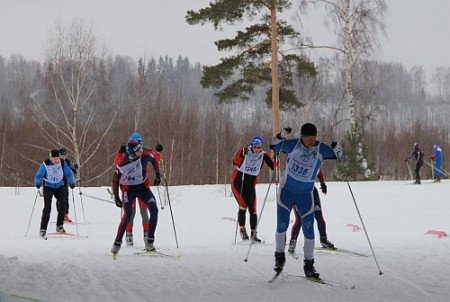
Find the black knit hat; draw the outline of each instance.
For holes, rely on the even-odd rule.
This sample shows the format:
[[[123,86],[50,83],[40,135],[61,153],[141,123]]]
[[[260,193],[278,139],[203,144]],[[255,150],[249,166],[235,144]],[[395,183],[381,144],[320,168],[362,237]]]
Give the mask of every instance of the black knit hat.
[[[59,154],[62,155],[67,155],[67,151],[64,147],[60,149],[59,150]]]
[[[305,123],[301,128],[301,136],[317,136],[317,129],[315,125],[311,123]]]
[[[49,158],[55,157],[59,157],[60,155],[60,154],[59,150],[53,149],[55,150],[51,150],[49,154]]]

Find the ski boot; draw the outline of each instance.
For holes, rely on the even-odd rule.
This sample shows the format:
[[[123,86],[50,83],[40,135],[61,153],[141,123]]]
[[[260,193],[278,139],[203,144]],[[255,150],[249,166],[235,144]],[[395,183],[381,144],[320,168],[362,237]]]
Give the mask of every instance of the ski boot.
[[[241,228],[240,231],[241,239],[244,240],[249,240],[249,237],[247,233],[245,228]]]
[[[130,246],[130,247],[134,246],[133,237],[133,233],[128,231],[127,230],[125,239],[126,245],[126,246]]]
[[[277,273],[281,273],[282,269],[283,270],[286,259],[285,257],[285,253],[283,252],[275,252],[275,265],[274,269]]]
[[[68,215],[69,214],[65,214],[64,218],[64,222],[72,223],[73,222]]]
[[[291,239],[289,243],[289,245],[288,252],[292,254],[296,253],[295,252],[296,245],[296,241],[295,239]]]
[[[46,230],[42,229],[41,231],[40,229],[40,236],[44,238],[46,234]]]
[[[316,272],[314,265],[314,259],[308,260],[304,259],[304,272],[306,277],[309,278],[314,278],[319,279],[320,274]]]
[[[262,240],[261,239],[257,237],[257,232],[255,231],[251,231],[251,237],[252,243],[262,243]]]
[[[111,252],[113,255],[114,258],[118,253],[120,251],[121,245],[121,241],[115,240],[111,249]]]
[[[320,242],[323,248],[335,249],[335,248],[334,244],[327,239],[327,236],[322,236],[324,237],[320,237]]]
[[[63,226],[62,225],[58,225],[56,228],[56,232],[61,233],[65,233],[65,230]]]
[[[145,243],[145,250],[148,251],[156,251],[156,248],[154,246],[154,238],[149,238]]]
[[[144,242],[144,243],[148,241],[148,231],[144,231],[144,236],[143,234]]]

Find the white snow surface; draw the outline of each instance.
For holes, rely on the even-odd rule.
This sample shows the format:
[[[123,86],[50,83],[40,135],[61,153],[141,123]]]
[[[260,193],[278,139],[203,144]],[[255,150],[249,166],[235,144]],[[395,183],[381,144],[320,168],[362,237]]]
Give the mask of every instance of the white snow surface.
[[[0,239],[0,301],[25,301],[24,296],[34,301],[234,301],[356,301],[450,301],[450,241],[448,236],[439,237],[425,232],[432,230],[450,233],[450,180],[435,185],[428,179],[421,185],[413,185],[411,181],[349,182],[356,201],[356,208],[347,182],[328,182],[328,195],[321,194],[323,211],[328,224],[328,237],[337,247],[370,255],[365,257],[320,250],[315,250],[315,265],[322,278],[333,285],[316,284],[303,278],[288,275],[304,275],[302,267],[302,239],[298,244],[299,261],[287,255],[284,273],[272,285],[267,282],[274,274],[274,236],[276,228],[276,188],[267,184],[257,184],[258,215],[266,202],[260,220],[259,235],[266,243],[251,246],[248,262],[244,262],[250,246],[239,239],[234,245],[236,223],[228,218],[236,218],[237,205],[228,185],[179,186],[169,187],[171,207],[160,209],[155,245],[162,253],[181,255],[179,259],[134,255],[143,245],[140,211],[136,213],[134,230],[135,248],[126,247],[124,242],[117,261],[112,259],[110,251],[118,227],[121,211],[114,204],[92,198],[85,195],[109,199],[106,188],[81,188],[81,199],[78,188],[74,189],[74,199],[70,194],[70,215],[78,220],[79,224],[65,224],[66,231],[88,237],[53,236],[44,241],[38,235],[43,199],[38,197],[32,214],[36,188],[0,188]],[[55,232],[56,208],[54,200],[48,231]],[[373,255],[357,210],[359,209],[375,254]],[[170,209],[174,217],[179,249],[176,244]],[[31,216],[31,222],[27,237],[25,233]],[[316,229],[316,246],[319,246],[318,234]],[[352,224],[361,227],[354,232]],[[157,198],[157,189],[151,188]]]

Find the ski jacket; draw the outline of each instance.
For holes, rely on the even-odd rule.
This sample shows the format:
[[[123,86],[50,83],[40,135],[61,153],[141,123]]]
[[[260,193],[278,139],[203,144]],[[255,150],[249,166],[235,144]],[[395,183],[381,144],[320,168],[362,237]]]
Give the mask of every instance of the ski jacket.
[[[423,163],[424,154],[420,148],[415,148],[411,155],[407,158],[405,159],[407,160],[411,159],[413,156],[415,159],[417,164],[422,165]]]
[[[70,184],[75,184],[75,180],[72,172],[68,165],[62,160],[56,166],[50,159],[46,159],[40,166],[35,176],[34,180],[35,186],[39,186],[44,179],[44,186],[56,189],[64,185],[64,178],[66,178]]]
[[[134,160],[130,160],[127,156],[122,156],[117,164],[113,179],[113,192],[117,197],[119,194],[119,184],[122,192],[129,191],[137,191],[150,188],[150,181],[148,177],[148,163],[151,163],[155,172],[156,178],[160,178],[159,166],[152,153],[147,150],[142,153],[142,155]]]
[[[256,184],[258,176],[264,163],[271,169],[274,170],[275,168],[275,162],[272,157],[263,150],[258,153],[253,153],[253,150],[251,146],[247,146],[248,153],[244,156],[244,151],[246,147],[243,147],[238,150],[233,160],[233,164],[237,166],[233,174],[233,179],[238,176],[242,177],[242,173],[246,174],[243,182]]]
[[[442,149],[437,145],[435,145],[431,157],[433,159],[438,163],[441,163],[442,161]]]
[[[282,152],[287,154],[286,168],[283,173],[280,182],[280,188],[285,189],[295,194],[307,194],[312,192],[314,185],[314,183],[322,163],[325,159],[336,159],[336,156],[333,150],[330,146],[317,140],[311,148],[307,148],[303,143],[301,139],[297,139],[281,140],[275,137],[274,137],[269,147],[277,152]]]

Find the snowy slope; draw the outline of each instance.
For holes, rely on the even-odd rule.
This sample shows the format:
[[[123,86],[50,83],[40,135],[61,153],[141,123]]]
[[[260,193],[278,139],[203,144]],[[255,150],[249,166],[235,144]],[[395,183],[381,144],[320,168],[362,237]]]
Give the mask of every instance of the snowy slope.
[[[450,241],[448,236],[424,235],[429,229],[450,232],[450,182],[445,181],[439,185],[426,181],[421,185],[413,185],[409,182],[360,182],[350,183],[383,275],[379,275],[374,256],[364,257],[319,250],[315,252],[316,268],[323,278],[334,286],[313,283],[301,278],[284,275],[271,285],[267,281],[273,276],[274,252],[274,238],[276,219],[275,188],[271,186],[260,223],[259,234],[266,244],[252,246],[247,263],[243,261],[249,250],[249,244],[239,241],[234,245],[236,223],[228,218],[236,217],[237,206],[226,185],[185,186],[171,187],[170,194],[179,247],[176,244],[169,206],[161,210],[155,245],[164,253],[182,256],[179,260],[135,255],[136,249],[123,246],[118,259],[113,261],[109,253],[120,218],[120,210],[113,204],[89,197],[110,198],[105,188],[82,188],[83,196],[81,203],[78,187],[75,191],[75,210],[70,196],[71,215],[73,219],[76,213],[80,225],[65,225],[66,231],[88,237],[51,237],[46,241],[39,238],[38,232],[43,200],[38,197],[27,237],[25,235],[36,193],[35,188],[0,188],[0,239],[0,301],[24,301],[19,296],[46,301],[296,301],[448,301],[450,297]],[[324,214],[327,220],[329,239],[341,248],[371,255],[371,251],[346,182],[329,182],[327,196],[321,195]],[[288,256],[284,272],[294,275],[303,275],[302,261]],[[139,212],[135,219],[135,245],[143,248],[142,231]],[[257,187],[259,214],[269,185],[260,183]],[[50,222],[48,232],[54,232],[55,224]],[[359,225],[361,229],[354,231],[350,224]],[[56,221],[55,206],[50,221]]]

